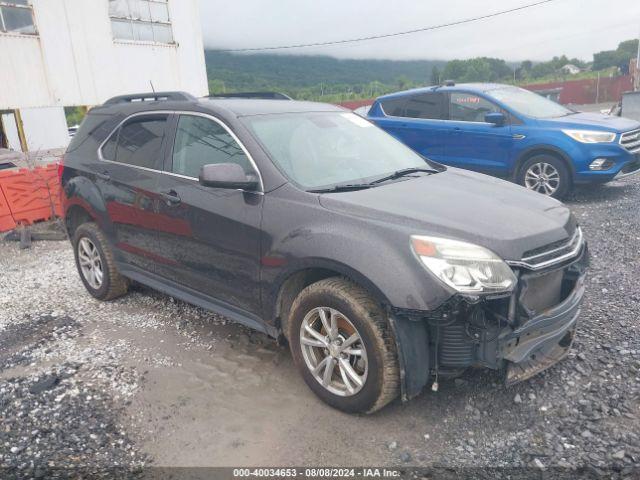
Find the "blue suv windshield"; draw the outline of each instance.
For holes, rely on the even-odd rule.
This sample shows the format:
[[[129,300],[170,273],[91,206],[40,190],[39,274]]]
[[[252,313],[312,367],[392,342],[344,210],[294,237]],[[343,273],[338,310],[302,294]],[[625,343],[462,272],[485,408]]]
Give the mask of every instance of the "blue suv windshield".
[[[516,87],[505,87],[492,90],[486,92],[486,94],[502,103],[517,113],[530,117],[543,119],[546,118],[555,118],[570,115],[574,112],[550,100],[528,90]]]

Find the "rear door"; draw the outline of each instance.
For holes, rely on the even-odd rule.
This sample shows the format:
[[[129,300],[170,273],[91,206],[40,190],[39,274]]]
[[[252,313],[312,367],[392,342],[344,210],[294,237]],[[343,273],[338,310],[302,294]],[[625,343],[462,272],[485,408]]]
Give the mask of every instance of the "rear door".
[[[157,261],[163,258],[158,249],[156,207],[158,196],[158,186],[162,171],[167,140],[169,114],[141,114],[128,119],[122,125],[106,142],[100,150],[101,160],[98,166],[95,181],[103,196],[115,233],[115,246],[122,259],[128,264],[153,272]]]
[[[237,163],[248,173],[258,173],[247,152],[230,130],[220,121],[207,115],[181,114],[175,118],[173,146],[160,186],[160,193],[163,199],[159,206],[159,242],[170,262],[159,264],[159,275],[215,298],[224,306],[259,315],[261,308],[259,283],[260,263],[260,229],[263,200],[263,193],[206,187],[199,184],[198,179],[202,165],[221,163]]]
[[[445,153],[446,159],[443,163],[463,168],[496,175],[506,175],[513,146],[513,139],[509,122],[502,126],[498,126],[484,122],[485,114],[493,112],[503,112],[508,121],[510,115],[492,102],[478,95],[464,92],[450,92],[449,97],[449,110],[448,125],[450,133],[446,140]]]
[[[377,124],[417,152],[424,156],[437,161],[444,161],[445,140],[448,132],[444,120],[446,113],[446,104],[447,98],[445,94],[438,92],[429,92],[405,96],[382,101],[381,105],[387,117],[374,119]]]

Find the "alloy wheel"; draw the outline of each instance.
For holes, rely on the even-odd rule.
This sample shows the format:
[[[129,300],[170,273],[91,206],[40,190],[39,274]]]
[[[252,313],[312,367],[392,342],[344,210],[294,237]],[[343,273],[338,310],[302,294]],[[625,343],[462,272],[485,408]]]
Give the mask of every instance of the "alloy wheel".
[[[367,378],[368,370],[367,352],[359,332],[347,317],[337,310],[327,307],[318,307],[310,311],[303,319],[300,329],[300,341],[302,353],[306,365],[316,381],[333,394],[346,397],[357,394],[364,386]]]
[[[547,195],[552,195],[557,191],[560,186],[560,175],[557,169],[552,164],[541,162],[532,164],[525,173],[525,186],[529,189]]]
[[[88,237],[82,237],[78,243],[78,259],[82,275],[86,281],[93,289],[97,290],[102,286],[103,280],[103,269],[102,260],[99,252],[94,243]]]

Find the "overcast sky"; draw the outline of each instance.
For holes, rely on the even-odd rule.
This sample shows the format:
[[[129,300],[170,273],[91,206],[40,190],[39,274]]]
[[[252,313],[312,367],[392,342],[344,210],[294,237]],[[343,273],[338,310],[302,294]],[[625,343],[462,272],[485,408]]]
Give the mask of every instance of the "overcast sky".
[[[329,47],[316,47],[287,50],[283,53],[314,55],[325,54],[340,58],[445,59],[490,56],[513,60],[544,60],[563,54],[591,61],[593,52],[613,48],[622,40],[640,36],[640,0],[556,0],[551,3],[469,24],[404,36]],[[327,41],[397,32],[462,20],[529,4],[536,0],[239,0],[200,0],[205,47],[222,49],[264,47]]]

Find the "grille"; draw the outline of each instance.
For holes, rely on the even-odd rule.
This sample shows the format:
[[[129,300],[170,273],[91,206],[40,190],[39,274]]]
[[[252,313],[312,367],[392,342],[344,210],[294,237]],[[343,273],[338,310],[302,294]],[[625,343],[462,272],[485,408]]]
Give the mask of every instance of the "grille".
[[[631,153],[640,153],[640,129],[628,132],[621,134],[620,144]]]
[[[508,263],[513,266],[521,266],[533,270],[537,270],[549,267],[558,264],[575,257],[581,252],[584,241],[581,229],[578,227],[573,235],[570,239],[552,243],[543,247],[527,251],[523,256],[522,260],[518,261],[509,261]]]

